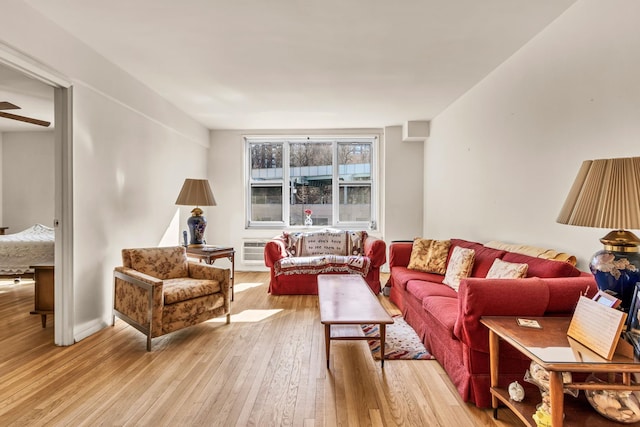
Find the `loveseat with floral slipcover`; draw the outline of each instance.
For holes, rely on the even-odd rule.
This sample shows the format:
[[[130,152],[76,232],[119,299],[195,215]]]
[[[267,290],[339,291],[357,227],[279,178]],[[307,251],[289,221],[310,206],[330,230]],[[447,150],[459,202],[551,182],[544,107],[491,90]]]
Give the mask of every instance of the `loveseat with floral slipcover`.
[[[308,294],[317,295],[317,274],[357,274],[362,276],[376,295],[381,290],[379,274],[380,267],[386,262],[386,245],[384,241],[370,235],[365,231],[323,229],[314,231],[284,232],[267,243],[264,250],[265,265],[271,269],[269,292],[274,295]]]

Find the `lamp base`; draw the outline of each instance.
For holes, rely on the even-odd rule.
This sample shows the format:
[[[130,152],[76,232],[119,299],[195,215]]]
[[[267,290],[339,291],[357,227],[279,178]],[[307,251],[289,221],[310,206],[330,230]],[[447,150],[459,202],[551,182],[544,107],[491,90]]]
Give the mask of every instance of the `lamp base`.
[[[207,222],[206,218],[197,212],[202,212],[200,209],[196,208],[192,211],[192,215],[187,221],[187,222],[191,237],[189,243],[189,247],[203,246],[205,244],[204,239],[204,232],[206,228]]]
[[[615,230],[599,240],[605,245],[603,249],[595,253],[590,263],[590,269],[596,281],[598,289],[608,293],[617,298],[622,300],[621,306],[623,310],[628,312],[631,304],[636,283],[640,283],[640,254],[637,247],[640,241],[633,233],[622,230]]]

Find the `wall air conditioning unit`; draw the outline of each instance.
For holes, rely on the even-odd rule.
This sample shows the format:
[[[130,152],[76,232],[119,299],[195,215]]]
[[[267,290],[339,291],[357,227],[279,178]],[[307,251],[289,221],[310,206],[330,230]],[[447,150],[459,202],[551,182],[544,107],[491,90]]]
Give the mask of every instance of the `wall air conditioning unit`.
[[[253,239],[251,240],[244,240],[242,248],[242,261],[247,264],[264,264],[264,248],[268,240],[263,240]]]

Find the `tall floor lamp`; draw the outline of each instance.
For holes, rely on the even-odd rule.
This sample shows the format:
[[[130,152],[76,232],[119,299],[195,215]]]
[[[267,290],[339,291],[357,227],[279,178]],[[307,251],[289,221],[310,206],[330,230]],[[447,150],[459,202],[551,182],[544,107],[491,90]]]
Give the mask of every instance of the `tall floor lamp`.
[[[640,282],[640,255],[638,251],[640,240],[635,234],[625,229],[640,229],[640,157],[591,160],[583,162],[572,187],[557,220],[559,223],[579,226],[614,229],[599,240],[605,245],[603,249],[595,253],[590,263],[590,269],[594,276],[599,289],[607,292],[622,300],[621,306],[627,311],[630,307],[636,283]]]
[[[192,215],[187,222],[190,233],[190,239],[189,246],[204,246],[204,233],[206,228],[207,222],[206,218],[202,215],[203,211],[198,206],[216,206],[216,202],[209,184],[208,180],[204,179],[186,179],[175,203],[177,205],[197,206],[191,211]]]

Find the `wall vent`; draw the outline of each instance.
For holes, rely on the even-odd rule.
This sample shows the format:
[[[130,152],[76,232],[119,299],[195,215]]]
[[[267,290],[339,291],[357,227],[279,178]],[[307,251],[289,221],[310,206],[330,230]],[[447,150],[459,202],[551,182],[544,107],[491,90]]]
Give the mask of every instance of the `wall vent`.
[[[243,242],[242,251],[242,262],[249,264],[264,264],[264,248],[268,240],[247,240]]]

